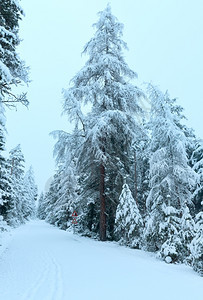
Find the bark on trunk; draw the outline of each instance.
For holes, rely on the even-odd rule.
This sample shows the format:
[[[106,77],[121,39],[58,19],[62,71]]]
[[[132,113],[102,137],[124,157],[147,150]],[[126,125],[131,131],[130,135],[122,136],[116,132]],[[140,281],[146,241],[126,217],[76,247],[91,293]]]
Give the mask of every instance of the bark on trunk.
[[[105,241],[106,239],[106,216],[105,211],[106,207],[105,202],[105,185],[104,181],[105,177],[105,168],[103,164],[101,164],[100,169],[100,239],[101,241]]]

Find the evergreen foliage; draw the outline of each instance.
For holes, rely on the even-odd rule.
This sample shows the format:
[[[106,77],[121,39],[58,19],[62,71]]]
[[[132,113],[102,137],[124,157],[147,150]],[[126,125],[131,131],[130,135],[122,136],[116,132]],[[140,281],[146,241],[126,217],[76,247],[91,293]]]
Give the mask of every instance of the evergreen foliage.
[[[150,141],[148,136],[146,136],[144,140],[140,142],[139,143],[135,148],[134,151],[134,159],[135,161],[132,167],[135,171],[131,173],[135,176],[133,176],[131,184],[132,186],[131,190],[133,191],[134,189],[134,197],[136,200],[140,211],[143,216],[146,216],[146,200],[148,196],[149,192],[149,160],[150,152],[149,145]]]
[[[5,147],[5,135],[6,131],[5,126],[5,119],[4,110],[1,100],[0,103],[0,216],[5,219],[7,218],[8,210],[9,210],[12,193],[11,180],[11,175],[10,177],[11,170],[10,170],[6,159],[4,155]]]
[[[171,112],[166,100],[166,96],[155,87],[149,84],[149,94],[151,99],[152,113],[150,122],[151,136],[150,180],[150,191],[147,200],[147,206],[149,213],[144,233],[144,237],[146,242],[146,248],[153,251],[160,250],[160,256],[168,261],[174,261],[181,260],[180,255],[182,250],[181,245],[181,241],[178,232],[180,231],[182,210],[185,205],[192,206],[191,195],[191,190],[195,183],[195,174],[189,166],[185,146],[186,142],[185,135],[177,125]]]
[[[23,188],[23,183],[25,172],[25,167],[24,165],[25,161],[23,153],[22,153],[20,145],[18,145],[18,146],[11,150],[10,153],[9,160],[8,160],[11,170],[12,189],[13,191],[10,208],[8,214],[8,221],[9,225],[15,226],[24,222],[23,208],[23,204],[22,201],[24,193]]]
[[[196,216],[195,231],[195,235],[193,240],[192,241],[190,249],[191,249],[192,257],[192,265],[195,271],[197,271],[202,277],[203,275],[203,213],[201,210]]]
[[[20,145],[19,145],[10,151],[10,155],[8,160],[9,168],[11,175],[11,183],[12,193],[11,198],[9,201],[9,208],[7,214],[7,220],[10,226],[16,226],[23,223],[30,218],[34,217],[35,213],[35,202],[37,198],[37,188],[34,179],[34,172],[31,166],[25,175],[25,160]]]
[[[117,207],[116,213],[115,226],[115,235],[121,244],[124,245],[129,246],[133,248],[139,248],[141,247],[141,243],[143,227],[143,221],[138,208],[135,200],[132,195],[130,190],[126,182],[123,186],[121,194],[119,198],[119,203]]]
[[[46,218],[45,209],[46,208],[45,205],[45,199],[43,191],[40,195],[38,202],[37,213],[37,217],[42,220],[44,220]]]
[[[13,94],[12,87],[21,84],[22,82],[27,83],[28,81],[28,71],[24,63],[17,54],[16,49],[20,42],[20,39],[18,35],[19,25],[19,21],[23,15],[23,11],[19,5],[18,1],[10,0],[0,0],[0,59],[0,93],[2,97],[2,102],[9,106],[14,106],[18,101],[27,106],[28,102],[25,94],[17,95]]]
[[[23,182],[23,208],[22,206],[23,214],[25,219],[34,218],[36,214],[36,209],[37,191],[37,187],[35,183],[34,174],[33,168],[31,166],[27,172],[26,173]]]
[[[124,59],[123,51],[127,48],[126,44],[122,39],[123,26],[112,14],[109,4],[106,9],[99,13],[99,21],[94,24],[95,34],[85,46],[83,53],[88,55],[88,59],[83,68],[73,77],[70,88],[63,90],[64,101],[63,111],[74,124],[73,132],[55,131],[51,133],[57,140],[54,150],[57,168],[48,192],[40,196],[38,210],[39,217],[65,230],[71,227],[71,214],[75,209],[79,215],[77,221],[77,233],[102,240],[118,240],[121,244],[134,248],[142,248],[149,251],[157,252],[157,256],[169,263],[186,262],[193,265],[194,269],[202,274],[202,198],[203,175],[202,154],[202,141],[197,139],[193,131],[181,122],[186,118],[183,114],[183,108],[176,103],[176,99],[171,99],[168,93],[163,93],[156,87],[150,84],[147,91],[151,106],[150,120],[146,119],[141,103],[146,97],[143,91],[133,84],[137,74],[130,69]],[[195,212],[197,216],[195,225],[194,220]]]
[[[181,228],[179,234],[181,240],[182,246],[182,251],[181,256],[182,254],[182,260],[186,260],[186,261],[190,259],[191,254],[190,250],[190,246],[191,242],[194,237],[194,232],[195,224],[194,219],[193,219],[188,207],[185,205],[183,208],[182,212],[181,223]]]
[[[45,210],[46,221],[51,222],[49,223],[54,224],[54,215],[53,211],[54,211],[55,204],[57,200],[60,195],[59,193],[60,189],[60,181],[61,179],[59,174],[60,174],[59,170],[57,170],[57,171],[54,175],[53,179],[50,185],[49,191],[45,194],[44,200]]]
[[[196,188],[193,194],[193,199],[195,206],[196,213],[202,211],[203,205],[203,140],[200,140],[196,142],[195,148],[191,158],[193,169],[197,172],[198,176],[196,183],[197,183]]]
[[[75,188],[76,190],[77,184],[76,179],[72,168],[70,164],[68,167],[66,163],[64,166],[62,166],[60,171],[59,172],[60,177],[59,182],[57,188],[56,202],[54,202],[52,207],[53,211],[47,216],[47,218],[51,223],[56,225],[62,229],[66,229],[70,227],[71,227],[72,215],[74,209],[76,197],[76,193]]]
[[[31,202],[32,202],[29,187],[31,190],[31,184],[27,176],[27,181],[24,182],[24,158],[19,146],[14,149],[10,152],[10,158],[7,160],[4,154],[5,146],[5,135],[6,131],[5,126],[5,117],[4,106],[13,107],[18,101],[24,105],[28,106],[28,101],[25,93],[17,95],[13,92],[13,88],[28,82],[28,69],[17,53],[16,50],[20,42],[20,39],[18,35],[19,27],[19,22],[23,15],[23,11],[17,0],[0,0],[0,224],[0,231],[7,223],[10,225],[15,226],[24,222],[25,218],[27,219],[33,209]]]
[[[77,167],[82,175],[80,200],[87,205],[87,201],[93,204],[89,206],[90,210],[94,209],[94,213],[87,212],[87,215],[101,214],[101,205],[100,207],[101,196],[105,202],[105,211],[103,215],[108,216],[105,224],[109,238],[113,238],[113,231],[116,209],[123,182],[123,178],[130,174],[130,153],[132,144],[134,140],[141,140],[143,137],[143,129],[138,120],[137,116],[142,115],[142,110],[139,103],[140,98],[144,97],[144,93],[138,88],[129,82],[130,79],[136,78],[136,73],[131,70],[124,60],[123,49],[127,48],[126,43],[121,39],[123,27],[112,14],[109,4],[106,9],[99,13],[99,20],[94,26],[96,30],[94,36],[85,46],[84,51],[89,57],[84,67],[76,75],[72,80],[72,87],[64,91],[64,112],[68,114],[71,121],[75,121],[76,126],[82,127],[84,138],[79,151]],[[81,107],[87,104],[91,104],[91,110],[88,114],[84,116]],[[98,230],[98,224],[92,224],[91,228]],[[103,186],[104,192],[101,192],[101,183],[104,180]]]

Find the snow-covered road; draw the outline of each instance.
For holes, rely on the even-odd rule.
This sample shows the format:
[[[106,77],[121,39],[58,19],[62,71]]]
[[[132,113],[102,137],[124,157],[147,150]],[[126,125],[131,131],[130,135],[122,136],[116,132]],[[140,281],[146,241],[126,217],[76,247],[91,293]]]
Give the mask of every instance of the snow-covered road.
[[[188,300],[203,300],[203,278],[199,277],[191,268],[181,265],[168,265],[155,259],[152,254],[146,253],[138,250],[134,250],[121,247],[114,243],[104,243],[77,236],[58,229],[42,221],[37,220],[28,223],[13,231],[13,236],[6,250],[0,257],[0,300],[120,300]]]

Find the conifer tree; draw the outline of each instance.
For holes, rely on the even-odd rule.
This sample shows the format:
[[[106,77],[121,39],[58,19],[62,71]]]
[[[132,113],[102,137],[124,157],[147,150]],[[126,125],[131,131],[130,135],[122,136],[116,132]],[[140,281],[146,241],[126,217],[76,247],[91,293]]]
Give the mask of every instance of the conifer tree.
[[[78,166],[85,179],[82,183],[83,188],[81,192],[84,196],[82,201],[86,202],[88,198],[86,194],[87,190],[92,196],[92,201],[96,210],[92,215],[99,213],[100,217],[99,231],[101,240],[106,240],[106,229],[112,238],[116,207],[123,182],[123,177],[130,173],[130,150],[134,139],[138,140],[142,139],[142,129],[135,116],[142,113],[139,103],[139,99],[144,96],[143,92],[135,86],[129,83],[129,79],[136,79],[136,73],[131,70],[124,60],[123,51],[127,47],[125,42],[121,39],[123,27],[112,14],[109,4],[106,9],[99,13],[99,20],[94,26],[96,30],[94,36],[85,46],[84,53],[89,55],[89,58],[82,70],[72,79],[72,87],[64,91],[64,112],[68,114],[71,121],[75,121],[76,126],[80,126],[83,130],[84,140],[80,150],[78,161]],[[81,107],[87,104],[91,104],[91,112],[84,116]],[[94,228],[99,228],[95,223]]]
[[[168,206],[164,203],[162,204],[159,217],[162,217],[157,225],[156,229],[159,230],[158,233],[158,237],[156,241],[156,247],[160,249],[158,252],[158,257],[162,258],[165,262],[169,263],[173,262],[182,261],[182,255],[183,247],[179,233],[181,227],[180,212],[180,211],[169,204],[170,202],[170,198],[168,194]],[[153,226],[149,229],[153,230]],[[148,224],[149,226],[149,220],[148,222],[147,226]],[[157,231],[154,233],[157,234]]]
[[[6,159],[5,158],[4,154],[5,148],[5,131],[6,133],[5,124],[5,119],[4,110],[1,100],[0,102],[0,216],[6,220],[10,204],[10,202],[12,194],[11,179],[10,174],[11,170],[10,170]]]
[[[58,169],[56,173],[55,173],[52,181],[50,185],[50,187],[48,191],[45,195],[44,203],[45,205],[45,212],[46,218],[45,220],[52,224],[54,224],[55,220],[54,211],[55,205],[58,199],[61,195],[60,190],[60,180],[61,182],[60,170]]]
[[[76,166],[78,148],[80,144],[81,138],[81,132],[76,127],[71,135],[64,131],[55,131],[50,134],[57,139],[54,149],[54,155],[56,160],[58,184],[57,185],[57,193],[55,193],[55,201],[52,208],[53,211],[51,219],[46,219],[63,229],[66,229],[71,226],[72,217],[72,213],[75,208],[76,210],[76,202],[78,185],[77,183]],[[45,198],[49,195],[50,198],[49,191]]]
[[[19,26],[19,22],[23,14],[23,11],[19,4],[17,0],[0,0],[0,59],[0,93],[2,97],[2,102],[9,106],[10,105],[15,105],[17,101],[25,105],[29,104],[26,98],[26,94],[16,95],[12,93],[12,87],[21,84],[22,82],[27,83],[28,81],[28,72],[24,62],[21,60],[16,51],[16,47],[19,45],[20,41],[18,34]]]
[[[131,247],[134,248],[140,248],[141,246],[141,241],[143,229],[143,221],[136,203],[135,199],[134,199],[130,190],[126,182],[123,186],[121,194],[119,198],[119,203],[117,207],[116,213],[115,226],[115,232],[116,238],[122,245],[126,245]]]
[[[190,246],[191,242],[194,237],[195,229],[195,223],[193,218],[192,217],[188,207],[185,204],[182,211],[183,211],[181,219],[181,229],[179,233],[180,238],[183,246],[182,255],[182,262],[186,257],[186,261],[188,260],[191,254],[190,250]]]
[[[25,169],[25,165],[24,167],[25,161],[24,156],[22,152],[21,147],[19,144],[18,146],[11,150],[8,162],[10,166],[11,173],[12,187],[13,192],[10,207],[8,214],[8,221],[10,225],[15,226],[19,224],[24,223],[23,206],[23,199],[24,193],[23,188]]]
[[[150,124],[151,128],[151,140],[150,179],[150,192],[147,201],[147,206],[149,213],[146,226],[144,233],[146,244],[148,249],[154,251],[161,250],[160,254],[167,262],[179,260],[181,250],[181,241],[178,235],[181,224],[181,216],[185,205],[192,206],[191,197],[191,191],[195,182],[195,174],[188,164],[185,145],[186,143],[185,135],[177,125],[166,101],[166,96],[155,87],[149,84],[149,93],[151,101],[152,109]]]
[[[61,166],[60,177],[60,185],[58,188],[58,193],[56,202],[54,203],[53,210],[53,216],[51,222],[53,223],[62,229],[66,229],[72,226],[72,214],[75,208],[77,195],[76,193],[77,183],[76,179],[71,162],[68,160]]]
[[[165,96],[165,101],[169,106],[174,119],[175,124],[181,129],[185,136],[185,147],[188,159],[188,164],[199,176],[196,177],[196,184],[190,191],[193,193],[191,206],[190,211],[193,216],[199,212],[201,208],[201,202],[203,186],[203,182],[201,172],[203,164],[202,160],[203,154],[203,150],[202,141],[197,138],[195,134],[194,129],[188,127],[180,121],[187,119],[183,113],[184,108],[176,104],[176,99],[170,99],[168,94],[166,91]]]
[[[40,195],[38,202],[37,215],[38,218],[42,220],[44,220],[46,218],[45,209],[46,208],[45,205],[45,199],[43,191]]]
[[[26,173],[23,182],[23,201],[22,206],[23,214],[25,219],[33,218],[36,214],[36,209],[37,191],[37,187],[35,183],[34,174],[33,168],[31,166],[27,172]]]
[[[167,207],[166,215],[168,213],[165,224],[165,232],[168,236],[167,240],[163,244],[160,251],[159,251],[158,255],[168,263],[177,261],[182,262],[190,260],[190,244],[194,236],[194,222],[190,213],[189,209],[185,203],[182,209],[182,217],[179,215],[178,217],[178,211],[174,209]],[[175,214],[172,212],[176,212]]]
[[[193,168],[198,175],[198,177],[196,183],[196,188],[193,194],[193,199],[195,206],[196,213],[202,211],[203,205],[202,206],[203,198],[203,140],[200,140],[196,142],[194,151],[191,157],[192,164]]]
[[[192,256],[192,265],[195,271],[197,271],[202,277],[203,275],[203,213],[201,210],[196,216],[195,231],[195,235],[190,247]]]
[[[24,105],[28,106],[28,101],[25,93],[18,95],[14,94],[12,88],[24,83],[28,83],[28,69],[17,53],[16,49],[20,42],[20,39],[18,35],[19,27],[19,22],[23,15],[23,11],[17,0],[0,0],[0,124],[1,154],[4,149],[5,139],[4,137],[5,125],[2,121],[4,118],[4,112],[2,106],[2,104],[9,106],[15,106],[16,102],[20,102]],[[10,222],[16,224],[17,216],[12,221],[11,210],[14,214],[15,207],[13,197],[15,192],[13,189],[11,175],[12,165],[9,165],[9,161],[6,161],[4,157],[0,154],[0,189],[4,191],[0,197],[0,215],[2,214]]]

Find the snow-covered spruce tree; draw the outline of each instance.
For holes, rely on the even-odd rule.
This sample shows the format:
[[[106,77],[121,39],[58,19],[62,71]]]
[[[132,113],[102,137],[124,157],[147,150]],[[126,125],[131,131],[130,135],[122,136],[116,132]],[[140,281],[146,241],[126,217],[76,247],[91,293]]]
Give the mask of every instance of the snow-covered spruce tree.
[[[181,228],[181,216],[186,205],[191,207],[191,190],[194,185],[195,179],[195,172],[189,166],[185,147],[186,139],[184,134],[174,121],[174,117],[172,114],[166,101],[166,96],[156,87],[149,85],[148,90],[151,101],[151,118],[150,122],[151,132],[151,137],[150,180],[150,192],[147,201],[148,216],[144,233],[145,244],[145,248],[151,251],[159,251],[159,255],[168,262],[182,260],[182,247],[179,232]]]
[[[45,195],[45,196],[44,200],[46,221],[52,224],[54,224],[55,216],[54,217],[54,212],[55,204],[59,197],[61,196],[60,191],[60,180],[61,182],[60,170],[57,170],[53,177],[53,179],[50,185],[50,187],[48,191]]]
[[[45,207],[45,211],[42,215],[42,218],[44,218],[50,223],[58,226],[63,229],[67,229],[71,224],[71,217],[72,213],[75,208],[76,194],[77,183],[72,164],[69,159],[59,164],[56,172],[50,185],[49,191],[45,195],[43,200],[42,207]]]
[[[10,155],[8,161],[10,167],[11,177],[11,182],[13,193],[12,192],[12,197],[10,203],[10,208],[7,215],[9,225],[15,226],[19,224],[24,223],[25,219],[24,218],[23,206],[24,188],[24,183],[25,165],[24,167],[25,160],[20,145],[19,145],[10,151]]]
[[[196,188],[193,194],[193,201],[195,205],[195,207],[196,213],[197,213],[203,210],[203,140],[200,140],[196,142],[196,143],[194,151],[191,157],[192,164],[193,168],[196,172],[198,175],[197,181]]]
[[[23,14],[23,12],[17,0],[0,0],[0,93],[3,97],[2,101],[7,105],[15,105],[16,102],[20,102],[25,105],[29,104],[26,98],[26,94],[16,95],[12,93],[12,86],[16,86],[22,83],[22,82],[27,83],[28,81],[27,73],[28,73],[24,63],[17,54],[16,49],[20,42],[20,38],[18,37],[19,23]]]
[[[37,211],[37,217],[42,220],[44,220],[46,218],[45,209],[46,208],[45,204],[45,200],[44,193],[42,192],[39,197]]]
[[[32,167],[31,166],[27,172],[26,172],[23,183],[23,199],[22,208],[23,214],[25,219],[33,218],[36,214],[36,209],[37,191],[37,187],[35,183],[34,172]]]
[[[193,218],[190,213],[189,209],[186,204],[182,209],[181,226],[179,234],[181,240],[183,252],[183,258],[186,258],[186,262],[187,260],[189,263],[191,253],[190,250],[190,246],[191,242],[194,237],[195,231],[195,223]]]
[[[76,191],[77,183],[76,179],[71,162],[67,160],[67,162],[62,165],[62,169],[60,173],[61,180],[60,181],[60,185],[56,202],[54,203],[53,212],[52,223],[53,223],[62,229],[66,229],[72,226],[72,214],[75,209],[76,200],[77,196]]]
[[[75,166],[77,158],[77,150],[79,146],[81,137],[80,129],[78,131],[76,126],[72,134],[62,131],[55,131],[50,134],[57,139],[54,149],[54,154],[56,161],[58,178],[57,193],[55,193],[55,201],[52,206],[52,217],[46,219],[49,221],[63,229],[66,229],[71,226],[72,214],[76,208],[77,188],[78,190],[76,171]]]
[[[142,130],[138,121],[136,121],[136,115],[142,113],[139,103],[139,99],[144,96],[142,91],[128,81],[136,77],[136,75],[128,66],[124,60],[122,49],[126,49],[126,45],[121,38],[122,34],[123,25],[118,22],[111,12],[109,4],[106,9],[99,13],[99,20],[94,26],[96,29],[94,36],[85,46],[84,53],[89,55],[89,58],[82,70],[72,79],[72,87],[64,91],[64,112],[68,114],[71,121],[75,121],[76,126],[80,123],[83,130],[84,140],[81,146],[78,162],[78,169],[81,175],[81,193],[80,198],[83,203],[83,207],[87,207],[87,201],[93,205],[88,206],[94,212],[86,211],[86,215],[91,216],[100,215],[96,219],[96,224],[90,224],[96,233],[100,233],[100,240],[106,240],[106,230],[108,235],[112,239],[114,229],[115,213],[124,178],[130,171],[130,149],[134,140],[139,141],[142,139]],[[85,117],[82,113],[81,107],[87,104],[91,104],[91,110]]]
[[[6,220],[7,218],[7,214],[9,209],[11,197],[12,196],[11,179],[11,175],[10,177],[11,170],[9,170],[8,164],[4,156],[5,144],[5,130],[6,132],[5,125],[5,119],[4,110],[1,100],[0,102],[0,216]]]
[[[203,211],[202,211],[197,214],[195,220],[196,218],[195,231],[195,235],[194,239],[193,239],[190,247],[192,259],[192,265],[195,271],[197,271],[202,277],[203,275]]]
[[[188,128],[182,121],[187,119],[183,113],[184,109],[179,105],[177,105],[176,100],[177,99],[170,99],[168,94],[166,91],[165,96],[166,103],[169,105],[172,114],[173,114],[175,124],[179,127],[184,134],[185,136],[185,147],[188,159],[188,163],[190,167],[192,167],[195,172],[198,173],[197,168],[194,167],[198,155],[195,154],[196,150],[200,145],[201,144],[201,140],[199,141],[196,136],[194,131],[192,128]],[[197,212],[198,214],[198,207],[202,207],[196,196],[196,191],[195,193],[196,190],[198,195],[199,187],[201,191],[201,185],[197,176],[196,180],[196,184],[191,191],[193,194],[192,201],[190,209],[190,211],[193,217]],[[200,155],[200,162],[201,160],[201,153]],[[201,166],[200,168],[201,171]],[[201,165],[201,161],[200,164]]]
[[[130,190],[127,184],[125,183],[122,190],[121,194],[119,198],[119,203],[117,207],[116,213],[115,226],[115,234],[116,238],[122,245],[126,245],[131,247],[134,248],[140,248],[141,244],[141,240],[143,231],[143,221],[136,203],[135,199],[134,199]]]

